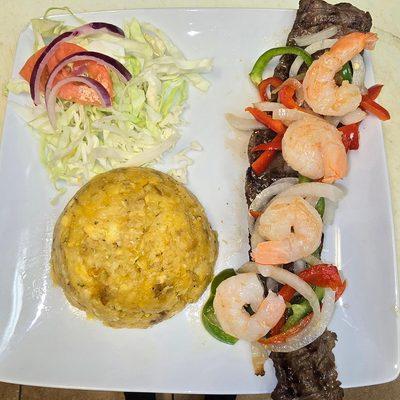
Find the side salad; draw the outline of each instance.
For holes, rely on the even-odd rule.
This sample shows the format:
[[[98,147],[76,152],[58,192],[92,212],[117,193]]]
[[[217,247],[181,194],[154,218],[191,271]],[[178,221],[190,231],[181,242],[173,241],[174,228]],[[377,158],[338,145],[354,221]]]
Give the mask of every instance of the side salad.
[[[74,16],[80,27],[67,26],[63,21],[49,19],[48,14],[54,9],[49,9],[43,18],[31,20],[35,40],[33,52],[19,72],[21,77],[10,81],[6,89],[16,94],[29,93],[33,102],[28,106],[18,106],[18,112],[39,137],[41,160],[56,188],[63,193],[67,184],[80,185],[96,174],[118,167],[127,166],[138,166],[153,162],[175,145],[180,136],[178,127],[183,122],[182,115],[188,96],[188,86],[192,85],[201,91],[207,91],[210,84],[201,74],[211,71],[212,63],[210,59],[187,60],[183,54],[161,30],[149,23],[137,21],[134,17],[121,28],[105,22],[87,22]],[[185,179],[185,172],[172,170],[172,174],[178,178]],[[200,150],[201,146],[194,142],[190,149]],[[191,163],[184,162],[183,169]]]

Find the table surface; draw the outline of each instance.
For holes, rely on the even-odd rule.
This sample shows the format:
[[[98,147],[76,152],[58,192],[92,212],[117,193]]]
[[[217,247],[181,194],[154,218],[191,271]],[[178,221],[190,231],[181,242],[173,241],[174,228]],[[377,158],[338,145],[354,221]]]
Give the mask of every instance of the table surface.
[[[397,96],[400,91],[399,69],[400,63],[400,2],[396,0],[351,0],[352,4],[370,12],[373,19],[373,26],[372,30],[378,34],[379,38],[376,48],[372,53],[373,65],[376,81],[386,84],[379,99],[390,111],[392,119],[384,123],[383,128],[390,179],[396,237],[400,236],[400,164],[400,135],[396,128],[400,125],[400,103]],[[78,1],[70,0],[2,0],[0,18],[0,51],[1,57],[0,66],[0,93],[10,77],[17,42],[20,33],[27,25],[31,18],[39,17],[50,7],[67,5],[77,12],[119,9],[170,7],[184,7],[188,8],[215,7],[297,8],[298,0],[185,0],[82,0]],[[359,399],[363,398],[388,400],[400,397],[400,379],[395,382],[375,387],[352,389],[346,392],[346,399]],[[6,101],[6,96],[0,95],[0,128],[3,124]],[[400,255],[400,241],[396,240],[398,259]],[[339,2],[330,0],[331,4]],[[2,395],[0,385],[0,400]]]

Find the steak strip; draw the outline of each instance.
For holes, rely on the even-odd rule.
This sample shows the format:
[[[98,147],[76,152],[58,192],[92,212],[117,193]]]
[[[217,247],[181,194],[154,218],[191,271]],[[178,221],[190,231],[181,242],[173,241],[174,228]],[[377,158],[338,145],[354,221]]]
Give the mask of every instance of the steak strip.
[[[327,330],[323,335],[307,346],[294,352],[288,353],[272,353],[271,358],[274,364],[278,383],[272,394],[272,400],[338,400],[343,399],[344,393],[338,380],[333,351],[337,338],[336,334]],[[353,31],[368,32],[372,25],[371,14],[362,11],[348,3],[342,3],[335,5],[331,5],[322,0],[300,0],[298,9],[293,27],[287,39],[287,45],[295,45],[293,38],[321,31],[330,26],[334,25],[338,26],[337,38]],[[298,173],[288,166],[283,158],[282,153],[278,152],[264,173],[258,176],[249,167],[246,173],[245,192],[248,206],[258,194],[277,180],[286,177],[297,177]],[[269,142],[275,137],[275,133],[268,129],[254,131],[249,141],[248,150],[248,157],[250,164],[256,160],[261,153],[253,153],[249,150],[259,144]],[[283,55],[280,60],[273,75],[285,81],[288,77],[290,68],[295,56],[291,55]],[[291,263],[283,267],[291,270]],[[314,59],[322,53],[316,53]]]

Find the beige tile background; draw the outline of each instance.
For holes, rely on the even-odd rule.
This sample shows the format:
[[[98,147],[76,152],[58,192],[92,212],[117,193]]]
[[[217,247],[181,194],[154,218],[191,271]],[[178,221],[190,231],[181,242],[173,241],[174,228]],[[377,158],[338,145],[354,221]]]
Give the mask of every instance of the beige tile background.
[[[400,0],[351,0],[353,4],[371,12],[374,23],[373,30],[378,33],[380,39],[376,49],[373,53],[373,61],[376,80],[386,84],[379,100],[391,111],[392,119],[384,124],[384,133],[391,184],[396,234],[398,239],[400,226],[400,123],[400,104],[399,100],[400,84]],[[145,7],[203,7],[208,6],[229,7],[246,7],[297,8],[297,0],[185,0],[78,0],[0,0],[0,91],[10,76],[15,49],[19,34],[31,18],[41,16],[48,7],[67,5],[77,11],[89,11]],[[0,400],[53,400],[76,399],[116,400],[123,399],[123,393],[93,392],[29,387],[0,383]],[[346,400],[393,400],[400,399],[400,379],[384,385],[346,390]],[[3,124],[6,99],[0,95],[0,128]],[[270,399],[268,395],[259,396],[239,396],[240,400]],[[400,242],[397,240],[397,254],[400,255]],[[188,400],[187,396],[174,397],[180,400]]]

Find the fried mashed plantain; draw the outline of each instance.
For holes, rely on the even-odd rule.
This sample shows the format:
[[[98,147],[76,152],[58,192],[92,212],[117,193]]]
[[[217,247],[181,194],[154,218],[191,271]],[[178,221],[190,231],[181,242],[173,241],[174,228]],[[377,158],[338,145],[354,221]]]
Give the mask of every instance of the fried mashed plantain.
[[[100,319],[105,325],[117,328],[146,328],[170,317],[182,310],[186,304],[196,302],[211,280],[218,249],[216,234],[211,228],[201,204],[185,187],[166,174],[149,168],[137,168],[133,167],[113,170],[95,177],[82,188],[70,201],[59,218],[55,228],[52,249],[52,274],[54,282],[62,287],[67,298],[71,304],[85,311],[89,317]]]

